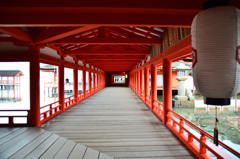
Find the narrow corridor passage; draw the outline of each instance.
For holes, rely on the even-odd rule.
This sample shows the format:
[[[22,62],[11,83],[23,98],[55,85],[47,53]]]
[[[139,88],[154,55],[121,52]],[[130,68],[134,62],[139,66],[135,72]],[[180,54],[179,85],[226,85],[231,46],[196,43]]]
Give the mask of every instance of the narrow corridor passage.
[[[107,154],[113,157],[124,159],[135,158],[147,159],[168,158],[183,158],[181,159],[195,158],[195,156],[173,134],[149,109],[131,89],[126,87],[107,87],[93,95],[54,118],[45,123],[41,127],[46,130],[91,148]]]

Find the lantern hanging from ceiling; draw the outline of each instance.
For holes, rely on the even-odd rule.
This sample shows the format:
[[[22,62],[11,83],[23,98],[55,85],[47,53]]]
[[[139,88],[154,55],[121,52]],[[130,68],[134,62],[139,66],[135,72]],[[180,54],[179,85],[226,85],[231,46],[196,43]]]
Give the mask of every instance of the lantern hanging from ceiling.
[[[194,83],[196,88],[199,93],[205,97],[204,102],[211,105],[230,105],[230,98],[235,95],[240,91],[240,10],[234,7],[230,6],[217,6],[210,8],[206,9],[198,14],[193,20],[191,33],[192,35],[192,46],[193,68],[193,73]]]

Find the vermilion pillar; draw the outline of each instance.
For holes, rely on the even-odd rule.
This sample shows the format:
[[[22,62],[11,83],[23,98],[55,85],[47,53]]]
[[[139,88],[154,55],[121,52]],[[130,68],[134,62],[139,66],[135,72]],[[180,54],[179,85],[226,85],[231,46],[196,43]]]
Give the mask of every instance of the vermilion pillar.
[[[135,87],[134,85],[135,89],[135,93],[137,93],[137,70],[134,74],[136,75],[134,75],[135,79]]]
[[[84,98],[86,98],[86,70],[82,70],[82,91],[84,95]]]
[[[93,72],[93,92],[91,93],[95,93],[96,92],[95,89],[95,72]]]
[[[96,78],[95,76],[96,80],[96,85],[95,89],[96,91],[95,92],[99,91],[98,90],[98,73],[96,73]]]
[[[145,89],[144,87],[145,95],[145,101],[144,101],[146,104],[146,98],[149,94],[149,68],[144,68],[144,79],[145,79],[144,83],[145,81],[144,85]]]
[[[40,63],[39,58],[40,48],[35,46],[31,46],[29,47],[31,55],[30,60],[30,111],[29,118],[28,118],[30,126],[37,127],[41,125],[40,120]]]
[[[163,59],[163,124],[166,124],[167,120],[167,110],[171,110],[172,108],[172,68],[171,63],[173,62],[166,60],[168,59]]]
[[[140,78],[141,80],[140,74],[140,70],[138,70],[137,73],[138,83],[138,87],[137,85],[138,89],[138,94],[140,97]]]
[[[143,91],[143,72],[144,71],[140,70],[140,93],[142,99]]]
[[[92,72],[88,71],[88,87],[89,93],[91,96],[91,73]]]
[[[64,66],[62,63],[60,66],[59,64],[59,69],[58,74],[59,72],[58,79],[58,92],[59,104],[62,105],[62,111],[65,111],[64,102],[65,101],[64,98],[65,98],[64,95],[64,81],[65,83],[64,78]],[[64,58],[65,57],[61,56],[61,59],[64,60]]]
[[[77,103],[78,103],[78,70],[79,69],[75,68],[73,70],[73,88],[74,102]]]
[[[157,99],[157,66],[153,64],[151,66],[151,110],[153,110],[153,105],[155,100],[156,101]]]

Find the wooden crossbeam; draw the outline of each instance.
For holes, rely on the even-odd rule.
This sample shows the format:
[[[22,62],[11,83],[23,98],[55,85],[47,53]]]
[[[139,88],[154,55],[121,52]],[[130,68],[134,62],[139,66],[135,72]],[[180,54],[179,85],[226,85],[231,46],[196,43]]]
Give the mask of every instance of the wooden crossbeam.
[[[98,51],[90,50],[76,50],[72,51],[64,50],[63,53],[65,55],[149,55],[150,53],[149,51],[135,50],[96,50]]]
[[[82,56],[77,56],[77,59],[80,60],[82,59],[90,61],[91,60],[138,60],[145,59],[146,56],[144,55],[134,55],[136,56],[129,55],[123,56],[125,55],[113,55],[107,56],[109,55],[102,55],[92,56],[80,55]]]
[[[159,45],[163,42],[161,42],[161,39],[157,38],[150,38],[152,39],[146,38],[112,38],[108,37],[110,38],[65,38],[50,42],[50,43],[57,44],[102,44],[107,45],[105,44],[122,45]]]
[[[27,44],[31,44],[32,43],[32,39],[31,39],[30,35],[23,31],[19,28],[11,27],[0,27],[0,32],[1,32],[5,34],[9,35],[19,40],[26,42]]]
[[[35,36],[35,43],[37,44],[41,44],[48,43],[52,41],[67,37],[78,33],[93,29],[99,27],[97,26],[87,26],[83,27],[51,27],[47,29],[44,30]]]

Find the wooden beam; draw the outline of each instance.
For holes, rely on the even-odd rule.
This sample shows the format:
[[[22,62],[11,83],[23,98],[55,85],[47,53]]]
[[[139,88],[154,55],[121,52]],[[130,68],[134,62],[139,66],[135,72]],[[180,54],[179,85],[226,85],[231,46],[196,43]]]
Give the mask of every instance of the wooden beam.
[[[87,61],[94,60],[138,60],[145,59],[145,55],[139,55],[135,56],[129,55],[123,56],[125,55],[112,55],[108,56],[104,55],[90,56],[82,55],[84,56],[77,56],[77,59],[80,60],[89,60]]]
[[[108,37],[110,38],[68,38],[60,39],[49,43],[58,44],[102,44],[107,45],[105,44],[122,45],[159,45],[163,42],[161,42],[161,39],[157,38],[150,38],[152,39],[146,38],[112,38]]]
[[[115,50],[99,50],[95,51],[89,50],[77,50],[71,51],[65,50],[62,52],[64,56],[65,55],[149,55],[150,53],[149,51],[135,50],[117,50],[113,49]]]
[[[32,39],[31,39],[30,35],[23,31],[19,28],[11,27],[0,27],[0,32],[4,33],[5,34],[10,35],[10,36],[22,41],[23,41],[27,44],[31,44],[32,43]]]
[[[85,27],[55,27],[51,27],[47,29],[44,30],[35,36],[35,42],[36,44],[40,44],[49,43],[49,42],[57,40],[63,38],[79,33],[96,28],[99,26],[87,26]]]
[[[149,26],[170,27],[191,27],[192,20],[199,11],[191,15],[148,15],[150,14],[144,15],[131,15],[123,14],[119,15],[111,14],[81,14],[37,14],[31,15],[33,14],[3,14],[2,15],[0,11],[0,26],[7,27],[17,26],[36,27],[53,27],[51,26],[59,27],[63,27],[70,26],[74,27],[79,26],[90,26],[94,25],[103,26],[134,26],[145,27]],[[75,20],[79,18],[81,20]],[[1,11],[1,6],[0,9]]]
[[[124,65],[122,66],[129,65],[133,65],[138,63],[139,61],[140,60],[132,61],[120,61],[116,60],[108,61],[100,61],[102,60],[96,61],[89,61],[87,60],[84,62],[89,63],[96,66],[103,65],[120,65],[118,66]]]

